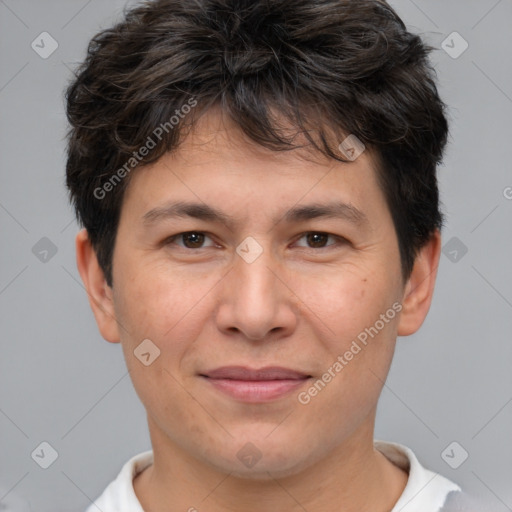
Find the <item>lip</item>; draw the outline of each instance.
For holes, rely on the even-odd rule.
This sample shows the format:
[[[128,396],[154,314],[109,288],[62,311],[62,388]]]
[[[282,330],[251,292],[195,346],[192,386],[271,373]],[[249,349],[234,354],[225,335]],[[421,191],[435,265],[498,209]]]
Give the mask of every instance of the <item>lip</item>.
[[[242,366],[227,366],[208,371],[199,375],[217,390],[237,400],[252,403],[260,403],[278,399],[290,393],[303,385],[312,376],[301,372],[286,368],[277,366],[254,369]]]

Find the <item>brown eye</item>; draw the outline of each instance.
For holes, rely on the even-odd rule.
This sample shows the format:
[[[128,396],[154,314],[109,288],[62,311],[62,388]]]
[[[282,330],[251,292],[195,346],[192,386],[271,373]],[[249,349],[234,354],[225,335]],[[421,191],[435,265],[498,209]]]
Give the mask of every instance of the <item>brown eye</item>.
[[[202,249],[206,238],[211,238],[201,232],[193,231],[189,232],[180,233],[171,237],[165,241],[165,245],[170,245],[174,244],[186,249]],[[176,242],[179,240],[182,244]]]
[[[306,235],[308,243],[313,247],[316,248],[320,247],[324,247],[329,237],[330,236],[324,233],[310,233]]]
[[[185,233],[180,235],[183,241],[184,241],[184,245],[188,248],[197,248],[201,246],[204,241],[205,236],[201,233],[197,232],[191,232],[189,233]]]
[[[307,248],[318,249],[322,249],[337,245],[344,240],[340,237],[322,232],[310,232],[303,234],[299,240],[306,239],[307,243]],[[326,244],[329,238],[335,239],[334,243]]]

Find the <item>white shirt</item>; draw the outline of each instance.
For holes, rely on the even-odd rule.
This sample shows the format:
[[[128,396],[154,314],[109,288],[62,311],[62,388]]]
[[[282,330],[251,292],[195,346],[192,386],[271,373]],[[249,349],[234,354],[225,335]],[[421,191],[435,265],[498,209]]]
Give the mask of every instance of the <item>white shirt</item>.
[[[456,484],[444,477],[423,467],[419,462],[412,450],[400,444],[375,440],[373,445],[394,464],[408,472],[408,481],[402,494],[390,512],[441,512],[443,506],[449,493],[453,491],[460,492],[461,488]],[[116,479],[110,483],[101,495],[88,508],[86,512],[136,512],[145,512],[136,496],[133,486],[133,480],[136,475],[153,463],[153,454],[151,450],[139,454],[133,457],[124,465]]]

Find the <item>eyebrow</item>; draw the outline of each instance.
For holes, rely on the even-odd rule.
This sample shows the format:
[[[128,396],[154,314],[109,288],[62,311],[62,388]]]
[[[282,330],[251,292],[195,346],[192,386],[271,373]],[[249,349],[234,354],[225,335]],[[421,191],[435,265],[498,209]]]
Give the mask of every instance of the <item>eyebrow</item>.
[[[203,203],[177,201],[158,207],[153,208],[144,214],[142,218],[145,226],[150,226],[166,219],[179,218],[185,218],[189,217],[209,222],[221,223],[231,228],[236,224],[235,219],[227,214],[216,208]],[[369,224],[368,218],[361,210],[350,204],[338,201],[326,203],[314,203],[306,205],[296,206],[290,209],[283,215],[279,218],[273,218],[274,225],[282,219],[288,223],[293,223],[320,218],[336,218],[346,220],[357,225]]]

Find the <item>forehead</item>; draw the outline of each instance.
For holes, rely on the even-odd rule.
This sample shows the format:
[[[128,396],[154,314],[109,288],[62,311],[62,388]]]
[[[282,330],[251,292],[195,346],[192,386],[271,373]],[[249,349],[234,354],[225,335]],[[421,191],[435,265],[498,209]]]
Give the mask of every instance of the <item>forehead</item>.
[[[364,203],[371,202],[373,206],[383,206],[383,197],[377,182],[373,154],[367,149],[352,162],[339,162],[322,154],[310,146],[284,151],[272,150],[254,142],[227,116],[216,109],[211,109],[198,120],[191,131],[174,151],[165,154],[157,161],[147,166],[136,169],[130,179],[124,202],[142,205],[144,222],[149,222],[171,203],[182,201],[202,203],[204,216],[230,208],[247,213],[247,208],[259,204],[258,213],[272,204],[272,211],[277,213],[276,204],[285,207],[297,206],[294,212],[296,219],[307,218],[310,213],[297,211],[300,203],[315,204],[318,209],[324,204],[344,203],[355,208],[345,208],[344,213],[362,221],[364,215],[357,215]],[[306,144],[307,139],[298,135],[294,144]]]
[[[313,146],[304,133],[284,119],[283,114],[275,113],[277,118],[274,128],[281,137],[287,138],[290,142],[289,148],[275,148],[271,149],[249,137],[233,119],[217,105],[207,110],[195,123],[178,148],[173,153],[179,156],[182,164],[186,164],[187,160],[192,164],[199,159],[218,156],[226,157],[229,152],[230,159],[234,159],[238,156],[244,163],[248,157],[252,160],[272,162],[276,170],[286,167],[290,169],[315,166],[329,168],[338,161],[323,154]],[[343,157],[342,151],[338,148],[342,142],[344,147],[346,141],[358,141],[357,137],[351,134],[344,133],[341,128],[337,134],[328,125],[322,127],[327,138],[327,142],[333,151]],[[372,148],[358,146],[362,153],[356,160],[370,166],[374,166],[374,152]],[[310,136],[315,140],[318,146],[323,146],[322,141],[319,137],[319,130],[317,126],[307,130]]]

